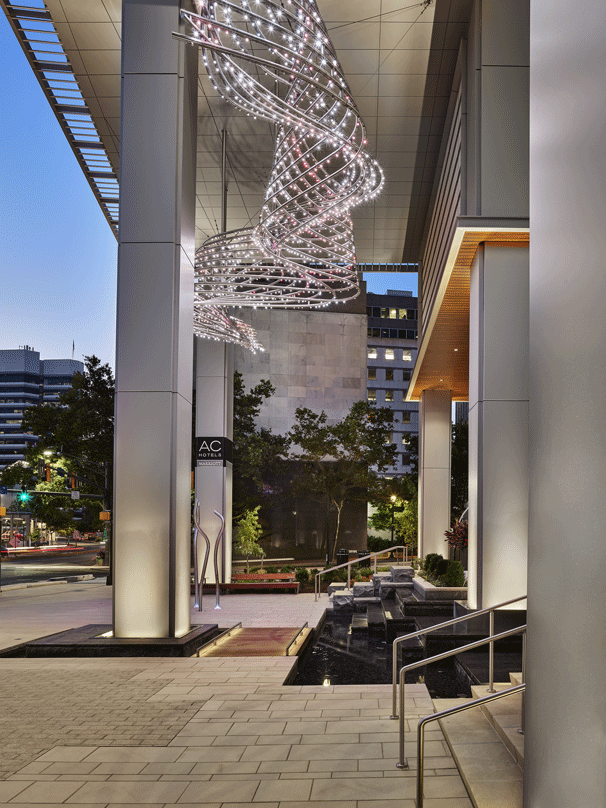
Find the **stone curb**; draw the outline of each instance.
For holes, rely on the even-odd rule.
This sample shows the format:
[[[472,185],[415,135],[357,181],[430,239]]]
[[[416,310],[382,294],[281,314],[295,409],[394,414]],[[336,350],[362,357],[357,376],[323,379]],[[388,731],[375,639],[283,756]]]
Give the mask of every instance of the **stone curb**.
[[[93,574],[84,574],[86,575],[68,576],[60,580],[43,581],[26,583],[2,585],[2,591],[11,591],[30,588],[34,588],[44,586],[59,585],[63,585],[68,583],[94,579]]]

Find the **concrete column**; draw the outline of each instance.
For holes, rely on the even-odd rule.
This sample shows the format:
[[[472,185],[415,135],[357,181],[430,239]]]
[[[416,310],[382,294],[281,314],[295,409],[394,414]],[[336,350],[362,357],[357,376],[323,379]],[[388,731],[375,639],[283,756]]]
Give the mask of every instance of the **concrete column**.
[[[419,415],[419,556],[424,556],[430,553],[438,553],[447,558],[448,547],[444,534],[450,526],[451,454],[451,392],[444,390],[426,390],[422,393]]]
[[[211,551],[205,577],[208,584],[216,582],[213,562],[215,545],[221,524],[214,511],[223,514],[225,519],[225,536],[219,558],[219,576],[221,581],[227,582],[231,580],[232,539],[232,473],[231,450],[233,438],[233,397],[234,347],[224,342],[196,338],[196,395],[195,444],[196,450],[195,495],[200,504],[200,524],[211,542]],[[201,572],[206,546],[201,536],[198,541],[198,553]]]
[[[482,608],[526,594],[528,488],[528,248],[480,246],[472,266],[470,283],[469,466],[469,501],[468,600],[471,608]]]
[[[605,649],[606,645],[606,371],[606,205],[606,179],[603,75],[606,62],[606,15],[603,0],[588,0],[581,7],[559,0],[532,0],[531,9],[531,147],[530,364],[530,528],[528,578],[528,677],[524,808],[568,808],[572,805],[598,807],[606,805]]]
[[[113,624],[116,637],[180,637],[190,629],[190,491],[194,231],[197,88],[197,50],[177,44],[171,34],[180,27],[178,0],[124,0],[122,20],[122,97],[116,372],[114,516],[115,527]]]

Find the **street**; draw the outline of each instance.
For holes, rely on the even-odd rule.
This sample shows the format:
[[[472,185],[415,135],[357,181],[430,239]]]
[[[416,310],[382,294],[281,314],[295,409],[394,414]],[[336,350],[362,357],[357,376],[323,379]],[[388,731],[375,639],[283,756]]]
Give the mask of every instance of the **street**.
[[[98,553],[98,545],[86,552],[66,553],[60,556],[47,559],[38,557],[2,560],[1,565],[1,585],[5,586],[10,584],[38,582],[62,577],[66,575],[89,574],[94,571],[95,559]],[[106,573],[99,570],[98,575],[105,575]]]

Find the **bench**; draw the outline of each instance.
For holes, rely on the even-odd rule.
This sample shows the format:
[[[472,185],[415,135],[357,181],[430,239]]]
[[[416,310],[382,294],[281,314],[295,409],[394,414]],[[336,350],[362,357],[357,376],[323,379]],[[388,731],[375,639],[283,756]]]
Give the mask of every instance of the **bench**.
[[[249,574],[239,573],[233,573],[231,583],[221,583],[220,586],[222,591],[254,589],[286,589],[291,590],[296,594],[299,590],[299,583],[296,581],[294,573],[254,573]]]

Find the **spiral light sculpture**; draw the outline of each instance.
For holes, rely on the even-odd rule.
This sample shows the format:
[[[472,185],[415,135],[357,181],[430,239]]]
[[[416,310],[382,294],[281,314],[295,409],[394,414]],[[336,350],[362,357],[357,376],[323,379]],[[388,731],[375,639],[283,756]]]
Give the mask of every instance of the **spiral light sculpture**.
[[[204,307],[213,307],[227,318],[219,327],[225,338],[241,343],[242,335],[235,325],[229,329],[230,316],[222,306],[318,308],[355,297],[359,292],[350,209],[375,197],[383,185],[381,167],[365,152],[366,133],[323,22],[313,0],[199,0],[199,14],[182,11],[192,30],[191,36],[179,36],[203,48],[203,60],[213,86],[222,97],[250,115],[276,123],[276,139],[273,164],[257,226],[211,236],[196,252],[196,315],[202,331],[210,318]]]

